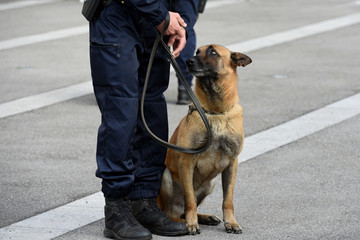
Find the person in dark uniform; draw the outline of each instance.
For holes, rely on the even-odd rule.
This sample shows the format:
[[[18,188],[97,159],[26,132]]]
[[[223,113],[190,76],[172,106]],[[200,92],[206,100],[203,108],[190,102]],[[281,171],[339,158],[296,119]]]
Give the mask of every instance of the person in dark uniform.
[[[166,32],[168,45],[173,47],[173,54],[176,58],[185,46],[186,40],[184,27],[188,26],[178,13],[169,11],[176,11],[176,6],[181,5],[180,11],[191,20],[196,4],[191,0],[182,0],[180,5],[173,0],[174,9],[170,9],[170,2],[166,0],[113,0],[108,6],[103,9],[97,19],[90,22],[90,60],[92,77],[95,96],[101,113],[101,124],[98,131],[96,158],[98,167],[95,175],[102,179],[102,189],[105,199],[105,224],[104,235],[111,238],[122,239],[152,239],[151,233],[168,236],[183,235],[189,233],[185,224],[173,222],[158,208],[155,199],[160,191],[162,174],[165,168],[164,162],[166,154],[166,148],[153,141],[144,128],[139,111],[140,100],[151,49],[157,35],[156,30],[163,30],[165,17],[170,13],[170,25]],[[169,64],[163,48],[159,47],[155,57],[146,93],[144,109],[147,123],[150,129],[158,136],[164,140],[168,141],[168,126],[166,102],[163,93],[167,89],[169,81]]]

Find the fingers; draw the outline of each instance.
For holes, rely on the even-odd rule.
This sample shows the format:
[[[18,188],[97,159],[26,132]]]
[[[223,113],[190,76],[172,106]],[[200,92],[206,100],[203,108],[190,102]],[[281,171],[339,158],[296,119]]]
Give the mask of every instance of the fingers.
[[[169,47],[173,46],[176,40],[177,40],[177,36],[175,35],[171,35],[167,43],[167,44]]]
[[[186,22],[184,21],[178,13],[173,12],[169,12],[170,18],[169,26],[168,27],[164,34],[166,35],[170,35],[168,42],[168,46],[170,47],[172,46],[174,51],[173,52],[174,57],[178,57],[185,46],[186,42],[186,32],[184,28],[187,26]],[[165,20],[164,22],[163,22],[157,26],[157,29],[161,32],[163,29]]]
[[[182,19],[178,13],[175,13],[179,16],[175,19],[177,20],[179,25],[184,28],[188,26],[187,25],[186,22]]]
[[[183,37],[185,33],[184,29],[187,25],[183,19],[182,19],[178,13],[173,12],[169,12],[170,16],[170,20],[168,28],[165,33],[165,35],[176,35],[181,38],[182,37]]]
[[[181,38],[182,37],[183,37],[185,33],[184,29],[187,25],[185,22],[178,13],[170,12],[169,11],[170,17],[170,23],[168,29],[169,36],[170,35],[176,35]]]
[[[179,56],[181,51],[182,51],[186,44],[186,37],[184,36],[183,38],[177,39],[176,40],[172,46],[173,46],[173,51],[172,53],[175,58]]]
[[[180,37],[182,37],[184,33],[183,32],[183,27],[184,29],[187,25],[185,21],[184,21],[178,13],[173,12],[169,12],[170,18],[169,26],[165,32],[165,35],[177,35]],[[163,29],[165,24],[165,19],[162,23],[157,26],[158,31],[162,32]]]

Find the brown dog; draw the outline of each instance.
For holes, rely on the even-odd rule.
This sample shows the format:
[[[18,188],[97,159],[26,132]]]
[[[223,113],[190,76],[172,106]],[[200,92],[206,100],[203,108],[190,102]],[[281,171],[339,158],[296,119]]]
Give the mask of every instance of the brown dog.
[[[222,203],[224,224],[227,232],[241,233],[242,231],[234,216],[233,195],[238,163],[237,158],[242,148],[244,139],[243,122],[243,111],[239,103],[237,83],[238,79],[236,71],[237,66],[245,66],[252,61],[248,56],[230,51],[224,47],[217,45],[210,45],[199,48],[195,56],[187,60],[188,71],[196,77],[195,93],[208,118],[212,131],[213,139],[209,146],[204,152],[197,154],[185,154],[169,149],[167,153],[166,162],[167,168],[163,174],[161,190],[157,200],[159,207],[169,216],[178,221],[185,216],[185,221],[191,235],[201,232],[198,224],[217,225],[222,221],[214,215],[207,215],[197,214],[197,207],[213,190],[216,176],[221,173],[224,199]],[[191,148],[196,148],[204,144],[207,140],[207,131],[198,113],[191,104],[189,113],[179,124],[170,141],[171,143]]]

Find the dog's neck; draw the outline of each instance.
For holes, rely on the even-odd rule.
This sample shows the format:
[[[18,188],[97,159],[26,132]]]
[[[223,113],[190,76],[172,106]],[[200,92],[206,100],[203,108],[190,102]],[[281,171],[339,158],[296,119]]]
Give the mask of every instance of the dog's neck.
[[[203,79],[197,78],[196,81],[195,93],[203,109],[209,112],[216,114],[227,112],[229,110],[236,104],[239,102],[238,92],[237,87],[237,76],[235,76],[231,79],[227,79],[225,83],[220,83],[220,80],[208,79]]]

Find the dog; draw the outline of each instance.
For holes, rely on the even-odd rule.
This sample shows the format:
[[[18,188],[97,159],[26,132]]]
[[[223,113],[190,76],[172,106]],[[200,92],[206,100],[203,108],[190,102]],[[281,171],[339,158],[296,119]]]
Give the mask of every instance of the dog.
[[[236,70],[238,66],[244,67],[252,62],[251,58],[242,53],[232,52],[222,46],[214,44],[200,47],[197,51],[195,56],[187,59],[187,70],[196,77],[196,81],[194,91],[210,123],[212,134],[212,140],[209,146],[205,151],[195,154],[183,153],[168,149],[165,162],[166,166],[162,179],[162,186],[157,201],[159,208],[175,221],[185,221],[190,234],[200,233],[199,224],[218,225],[221,221],[216,215],[197,214],[197,207],[214,189],[216,176],[221,173],[222,177],[223,197],[223,218],[226,231],[230,233],[243,233],[234,216],[233,196],[238,164],[238,156],[242,149],[244,140],[243,119],[243,110],[239,102],[237,82],[238,78]],[[171,143],[190,148],[197,148],[207,142],[207,131],[198,112],[191,103],[188,114],[183,118],[170,139]]]

